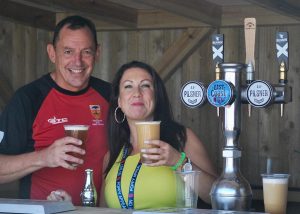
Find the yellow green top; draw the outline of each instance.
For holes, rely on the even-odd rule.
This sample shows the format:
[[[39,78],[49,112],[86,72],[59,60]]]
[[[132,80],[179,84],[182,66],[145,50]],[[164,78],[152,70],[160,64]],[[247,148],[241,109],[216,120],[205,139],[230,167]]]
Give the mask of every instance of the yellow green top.
[[[151,167],[142,165],[142,166],[137,177],[134,193],[134,209],[144,209],[164,207],[176,207],[176,183],[175,176],[173,172],[170,168],[165,166],[155,167]],[[105,188],[104,193],[106,202],[109,208],[121,208],[116,191],[116,178],[119,167],[122,154],[122,150],[121,153],[105,179]],[[140,158],[140,154],[135,154],[127,157],[124,167],[121,183],[122,194],[123,194],[126,204],[128,204],[128,197],[129,185],[134,171]]]

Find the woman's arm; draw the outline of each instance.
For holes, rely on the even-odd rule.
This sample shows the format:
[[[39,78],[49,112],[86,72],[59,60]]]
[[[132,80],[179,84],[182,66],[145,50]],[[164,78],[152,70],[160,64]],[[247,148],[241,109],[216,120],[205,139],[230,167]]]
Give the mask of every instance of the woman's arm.
[[[191,161],[193,165],[193,170],[197,170],[201,171],[200,175],[199,182],[200,183],[198,193],[200,198],[205,201],[205,202],[210,203],[210,196],[209,194],[213,183],[216,179],[218,175],[214,166],[210,159],[206,150],[203,144],[200,140],[194,133],[193,131],[187,128],[187,140],[184,151],[185,151],[186,155]]]
[[[105,185],[105,170],[108,164],[110,154],[108,153],[110,152],[107,152],[104,157],[103,163],[102,176],[102,184],[100,192],[100,207],[107,207],[107,205],[105,199],[104,193]]]

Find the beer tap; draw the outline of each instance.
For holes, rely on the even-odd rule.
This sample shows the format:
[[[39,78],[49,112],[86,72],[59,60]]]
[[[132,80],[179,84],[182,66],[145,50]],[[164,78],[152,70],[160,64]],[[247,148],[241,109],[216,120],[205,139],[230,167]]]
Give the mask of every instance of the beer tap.
[[[241,130],[241,104],[248,104],[248,115],[251,116],[251,106],[258,107],[264,107],[277,103],[281,105],[281,109],[280,114],[283,115],[284,109],[284,104],[292,101],[292,88],[287,85],[288,57],[288,36],[287,32],[278,32],[276,36],[276,41],[277,57],[279,65],[279,84],[275,85],[263,80],[254,80],[255,62],[254,52],[255,46],[255,42],[256,22],[255,18],[246,18],[244,22],[246,55],[245,64],[241,63],[223,63],[224,49],[224,35],[215,33],[212,37],[213,60],[215,71],[215,79],[206,89],[203,83],[192,81],[185,84],[181,90],[181,98],[183,103],[190,108],[194,108],[205,104],[207,99],[211,105],[217,107],[217,115],[222,114],[222,129],[224,137],[224,145],[222,155],[224,161],[222,174],[214,183],[210,192],[213,209],[222,210],[232,210],[247,211],[251,209],[252,193],[251,187],[249,183],[243,176],[240,170],[240,161],[242,154],[239,144],[239,138]],[[241,83],[241,77],[244,70],[246,71],[246,85]],[[220,113],[219,108],[224,108]]]

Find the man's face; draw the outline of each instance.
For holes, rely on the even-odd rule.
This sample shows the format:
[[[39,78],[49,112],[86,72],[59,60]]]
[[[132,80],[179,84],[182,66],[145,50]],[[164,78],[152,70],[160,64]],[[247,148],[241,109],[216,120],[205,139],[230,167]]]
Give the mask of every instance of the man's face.
[[[67,90],[76,92],[81,90],[87,87],[88,85],[89,78],[93,70],[94,64],[96,59],[99,55],[99,51],[97,46],[94,42],[93,37],[91,31],[87,27],[79,29],[73,30],[66,27],[68,26],[64,26],[61,30],[55,48],[53,45],[49,44],[47,48],[48,54],[51,61],[55,63],[56,71],[52,75],[52,77],[57,84],[61,87]]]

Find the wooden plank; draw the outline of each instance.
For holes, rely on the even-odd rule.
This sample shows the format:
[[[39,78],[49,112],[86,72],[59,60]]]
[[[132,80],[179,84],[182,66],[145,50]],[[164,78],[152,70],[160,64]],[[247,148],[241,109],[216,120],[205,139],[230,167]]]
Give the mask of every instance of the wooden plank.
[[[215,4],[209,2],[205,0],[198,1],[194,0],[185,1],[179,0],[166,0],[162,1],[158,0],[135,0],[136,2],[143,3],[147,5],[150,5],[164,10],[170,12],[189,18],[203,22],[208,24],[212,26],[219,26],[221,22],[221,7]]]
[[[157,61],[154,64],[154,66],[160,74],[163,79],[165,80],[169,78],[169,77],[180,64],[194,51],[196,47],[209,36],[213,30],[210,28],[203,28],[199,29],[190,29],[184,32],[180,38],[174,42],[174,44],[165,51],[163,56]]]
[[[118,4],[104,0],[98,1],[74,0],[55,0],[49,1],[31,0],[27,0],[40,5],[48,6],[50,9],[54,7],[62,8],[66,12],[74,12],[78,14],[88,15],[89,16],[94,17],[98,19],[113,23],[118,25],[130,27],[135,27],[137,22],[137,12],[134,8],[130,8],[123,5]]]
[[[45,10],[33,7],[18,3],[10,1],[4,0],[0,0],[0,15],[6,17],[10,18],[18,22],[35,27],[44,29],[51,30],[54,28],[55,22],[55,13]]]
[[[234,6],[224,6],[222,9],[222,24],[220,24],[224,27],[239,26],[243,26],[244,20],[245,18],[250,17],[255,17],[257,22],[257,26],[268,25],[278,25],[295,24],[299,24],[300,22],[300,21],[294,18],[295,17],[290,17],[284,14],[280,14],[276,12],[263,8],[259,6],[252,5],[246,6],[232,5]]]
[[[200,21],[196,19],[180,16],[173,13],[168,12],[160,10],[143,10],[139,11],[137,28],[140,29],[174,29],[178,28],[199,27],[206,27],[211,26],[208,24]]]
[[[300,21],[300,9],[299,4],[296,5],[295,4],[291,4],[287,1],[277,0],[246,0],[254,4],[256,4],[268,9],[284,15],[292,17]],[[298,8],[297,6],[298,5]]]

